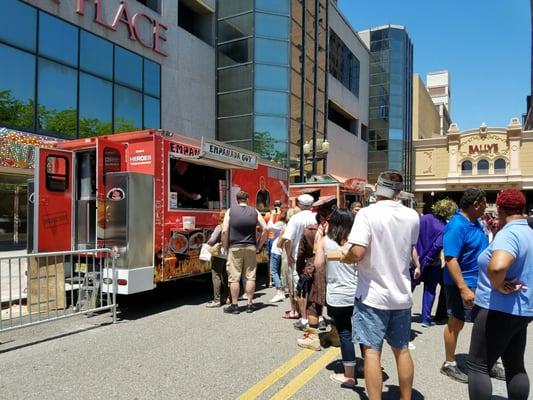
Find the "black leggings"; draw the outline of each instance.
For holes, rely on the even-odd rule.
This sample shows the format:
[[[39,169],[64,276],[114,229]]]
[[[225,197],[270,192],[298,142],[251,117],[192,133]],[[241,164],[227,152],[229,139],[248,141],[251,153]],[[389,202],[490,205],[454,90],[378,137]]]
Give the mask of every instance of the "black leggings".
[[[497,311],[484,309],[476,306],[473,311],[474,321],[468,359],[468,390],[470,399],[481,400],[492,398],[492,385],[489,372],[499,357],[501,356],[506,375],[507,390],[509,399],[518,400],[527,399],[529,392],[529,380],[524,365],[524,357],[527,335],[527,327],[533,318],[529,317],[521,317]]]

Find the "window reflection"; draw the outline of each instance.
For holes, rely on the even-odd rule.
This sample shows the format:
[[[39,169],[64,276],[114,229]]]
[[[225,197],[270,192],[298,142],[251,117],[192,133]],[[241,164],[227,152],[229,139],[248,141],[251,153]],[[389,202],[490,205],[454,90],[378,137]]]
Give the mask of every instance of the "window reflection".
[[[53,59],[73,66],[77,66],[78,48],[78,28],[48,14],[41,12],[39,20],[39,53]]]
[[[288,42],[279,41],[260,38],[256,38],[255,41],[256,48],[255,51],[255,56],[256,62],[264,62],[276,64],[288,65]]]
[[[116,82],[125,84],[137,89],[142,90],[142,58],[139,56],[125,49],[115,46],[115,78]]]
[[[256,13],[255,30],[256,35],[258,35],[284,39],[288,38],[289,32],[289,26],[287,17],[273,15],[260,13]]]
[[[230,18],[225,19],[218,22],[218,38],[219,42],[223,42],[237,39],[245,37],[252,35],[253,15],[250,11],[250,13]]]
[[[2,10],[0,13],[0,39],[8,43],[13,44],[31,51],[35,51],[36,10],[20,1],[16,0],[2,0]]]
[[[257,64],[255,67],[255,86],[260,87],[284,90],[288,90],[288,67],[282,67],[266,65]]]
[[[144,95],[144,129],[160,129],[160,100],[150,96]]]
[[[17,50],[11,47],[0,44],[0,60],[9,60],[9,62],[0,62],[0,125],[16,128],[21,128],[32,129],[34,125],[34,116],[35,64],[35,57],[25,52]]]
[[[160,96],[160,65],[146,59],[144,61],[144,91],[149,94],[158,97]]]
[[[105,80],[83,73],[80,73],[80,80],[79,118],[79,137],[85,137],[112,133],[112,84]]]
[[[39,131],[60,133],[71,136],[76,136],[76,111],[77,89],[77,70],[40,58],[39,63],[38,102],[38,127]]]
[[[260,157],[266,160],[271,160],[282,164],[287,166],[288,146],[288,141],[277,141],[264,135],[260,133],[256,132],[254,136],[254,152],[258,153]]]
[[[274,92],[262,90],[255,90],[254,103],[255,111],[259,113],[272,114],[276,114],[287,115],[288,111],[288,94],[281,92]]]
[[[247,114],[252,112],[252,99],[251,90],[246,90],[232,93],[222,94],[218,96],[219,103],[218,112],[220,117],[236,115],[240,115]]]
[[[92,34],[85,31],[81,31],[80,35],[80,68],[84,70],[108,79],[112,79],[113,67],[113,47],[112,43],[102,39]]]
[[[142,128],[142,105],[143,99],[140,93],[125,87],[119,85],[115,85],[114,114],[114,128],[115,132],[125,132],[138,130]]]
[[[248,65],[236,66],[238,67],[225,68],[218,71],[218,92],[223,92],[242,89],[249,88],[252,86],[252,64],[246,64]]]
[[[289,14],[290,10],[290,4],[289,0],[256,0],[256,9],[264,11],[268,11],[283,14]]]
[[[253,0],[219,0],[217,3],[217,9],[219,18],[223,18],[229,16],[238,14],[243,13],[247,11],[251,11],[253,8]]]
[[[260,116],[256,116],[254,122],[254,129],[256,137],[260,135],[260,136],[264,136],[265,139],[273,139],[277,141],[282,140],[282,141],[287,139],[288,131],[288,122],[287,118],[276,117]]]
[[[227,141],[249,139],[252,128],[252,116],[243,116],[245,117],[224,118],[218,120],[218,131],[219,139],[223,141]]]
[[[252,39],[245,39],[238,41],[229,43],[218,46],[218,66],[221,67],[230,66],[236,64],[240,64],[252,61],[252,56],[253,52],[252,45]]]

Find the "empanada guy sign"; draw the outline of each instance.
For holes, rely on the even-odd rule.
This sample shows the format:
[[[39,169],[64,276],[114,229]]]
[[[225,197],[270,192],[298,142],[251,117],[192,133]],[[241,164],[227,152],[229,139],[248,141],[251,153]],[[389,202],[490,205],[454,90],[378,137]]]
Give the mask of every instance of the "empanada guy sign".
[[[155,52],[163,56],[169,55],[162,49],[162,45],[166,40],[165,32],[168,30],[167,26],[151,16],[141,12],[132,13],[128,8],[127,3],[123,1],[119,4],[111,21],[108,16],[104,16],[103,5],[106,0],[76,0],[76,13],[83,16],[88,11],[94,12],[93,21],[111,31],[117,31],[122,23],[128,30],[129,39],[137,42],[144,47],[152,49]],[[60,6],[62,0],[51,0]]]

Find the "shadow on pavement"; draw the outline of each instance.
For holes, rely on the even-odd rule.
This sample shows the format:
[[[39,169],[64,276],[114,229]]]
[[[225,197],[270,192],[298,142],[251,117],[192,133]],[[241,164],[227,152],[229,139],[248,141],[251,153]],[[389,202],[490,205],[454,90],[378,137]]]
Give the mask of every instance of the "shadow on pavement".
[[[383,394],[382,399],[385,400],[396,400],[400,398],[400,393],[399,386],[393,385],[386,385],[387,390],[389,391],[384,391]],[[412,400],[421,400],[425,399],[424,395],[415,389],[413,388],[412,396]]]
[[[156,314],[187,305],[199,305],[204,304],[211,300],[213,295],[212,287],[211,274],[210,273],[191,278],[184,278],[173,281],[160,283],[154,290],[130,295],[119,296],[117,301],[118,303],[118,319],[123,321],[136,320],[147,316]],[[267,288],[267,271],[263,268],[258,268],[257,275],[257,284],[255,298],[256,299],[266,295],[263,293],[257,293],[257,291]],[[257,310],[270,306],[270,304],[256,303]]]

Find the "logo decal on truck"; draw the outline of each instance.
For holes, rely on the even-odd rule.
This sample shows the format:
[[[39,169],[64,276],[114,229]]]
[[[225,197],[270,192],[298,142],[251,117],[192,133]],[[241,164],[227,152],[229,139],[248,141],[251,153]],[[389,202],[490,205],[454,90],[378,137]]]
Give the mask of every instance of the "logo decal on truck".
[[[107,198],[108,199],[112,201],[120,201],[124,199],[125,197],[125,193],[123,189],[119,188],[113,188],[108,191],[106,196]]]

